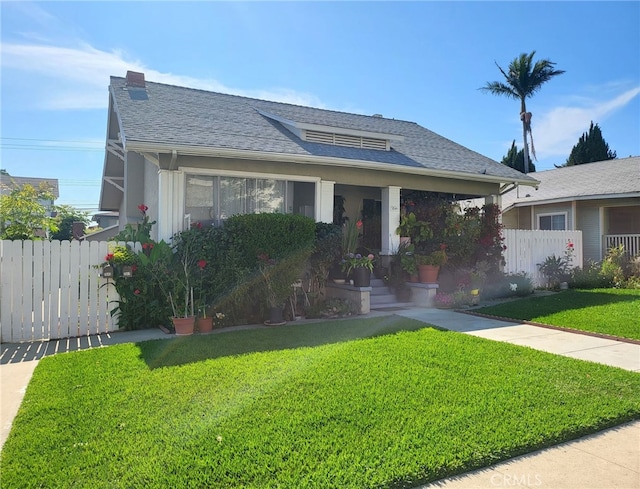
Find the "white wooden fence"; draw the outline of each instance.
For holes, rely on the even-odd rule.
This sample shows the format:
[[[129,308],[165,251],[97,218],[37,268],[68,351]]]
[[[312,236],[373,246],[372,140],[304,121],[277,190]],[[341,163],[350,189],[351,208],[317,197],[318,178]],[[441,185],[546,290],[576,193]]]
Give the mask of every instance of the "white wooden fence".
[[[111,317],[109,312],[119,298],[112,283],[100,277],[99,270],[95,266],[104,262],[110,244],[106,242],[52,241],[0,241],[0,343],[45,340],[82,336],[112,331],[118,328],[116,319]]]
[[[504,273],[515,273],[526,272],[536,286],[543,286],[547,283],[545,277],[539,272],[537,264],[544,262],[547,257],[553,255],[557,257],[563,257],[569,241],[573,244],[574,253],[570,267],[583,266],[582,231],[559,231],[527,230],[503,229],[504,243],[507,248],[504,253],[506,264]]]

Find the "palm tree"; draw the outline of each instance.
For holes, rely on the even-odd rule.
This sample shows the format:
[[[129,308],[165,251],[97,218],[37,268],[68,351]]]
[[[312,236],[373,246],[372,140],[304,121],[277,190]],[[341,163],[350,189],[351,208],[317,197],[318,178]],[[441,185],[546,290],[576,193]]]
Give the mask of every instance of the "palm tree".
[[[532,67],[535,50],[529,54],[523,53],[509,64],[508,74],[496,63],[496,65],[505,78],[506,83],[497,81],[489,82],[481,89],[496,95],[501,95],[520,100],[520,118],[523,124],[524,160],[524,172],[529,173],[529,150],[527,138],[527,132],[530,136],[532,153],[535,159],[535,151],[531,131],[531,120],[532,114],[526,110],[526,99],[530,97],[540,89],[542,85],[553,77],[564,73],[566,71],[554,69],[555,63],[547,59],[537,61]]]

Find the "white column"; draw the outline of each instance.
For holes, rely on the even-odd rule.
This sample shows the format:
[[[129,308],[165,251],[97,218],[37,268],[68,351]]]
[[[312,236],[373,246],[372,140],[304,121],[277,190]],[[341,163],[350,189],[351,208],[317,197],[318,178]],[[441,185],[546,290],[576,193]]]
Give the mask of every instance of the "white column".
[[[395,233],[400,221],[400,192],[401,188],[396,186],[390,186],[382,189],[382,199],[381,206],[382,210],[381,223],[381,255],[391,255],[399,248],[399,236]]]
[[[184,208],[185,182],[184,173],[179,171],[159,170],[158,187],[158,209],[157,236],[158,240],[162,240],[169,241],[174,234],[184,229]]]
[[[501,195],[497,194],[486,196],[485,197],[485,205],[488,205],[493,204],[497,205],[501,212],[500,213],[498,218],[498,222],[502,224],[502,200]]]
[[[316,183],[315,208],[315,218],[316,222],[333,223],[333,218],[334,194],[335,181],[328,181],[322,180]]]

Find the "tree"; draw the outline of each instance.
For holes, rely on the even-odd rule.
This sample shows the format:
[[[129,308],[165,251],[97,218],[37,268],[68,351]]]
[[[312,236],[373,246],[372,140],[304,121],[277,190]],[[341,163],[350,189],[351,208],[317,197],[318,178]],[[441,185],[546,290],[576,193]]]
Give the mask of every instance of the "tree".
[[[514,139],[512,144],[507,154],[503,158],[501,162],[503,164],[524,173],[524,150],[518,151],[517,147]],[[530,172],[535,172],[536,170],[535,166],[531,161],[529,167]]]
[[[59,205],[55,207],[56,215],[55,220],[58,227],[58,231],[51,233],[51,240],[71,240],[73,237],[73,222],[82,222],[86,228],[90,221],[89,213],[78,210],[69,205]]]
[[[596,122],[595,126],[592,120],[587,134],[587,131],[580,137],[577,144],[573,147],[569,157],[563,166],[571,166],[599,161],[611,160],[617,158],[616,152],[609,149],[609,145],[605,142],[600,129]]]
[[[37,189],[27,183],[21,187],[14,184],[11,188],[10,193],[0,196],[0,238],[12,240],[28,240],[40,238],[39,233],[55,232],[57,228],[53,218],[49,217],[47,209],[39,200],[53,200],[54,197],[48,185],[42,182]]]
[[[526,109],[526,99],[531,97],[550,79],[566,71],[553,69],[556,64],[547,59],[539,60],[532,66],[533,58],[536,52],[532,50],[530,54],[523,53],[511,62],[507,73],[495,62],[505,79],[506,83],[498,81],[490,82],[480,89],[496,95],[501,95],[520,100],[520,116],[523,126],[524,160],[524,173],[528,173],[530,160],[527,136],[528,133],[531,140],[531,150],[535,159],[535,151],[532,138],[531,123],[532,114]]]

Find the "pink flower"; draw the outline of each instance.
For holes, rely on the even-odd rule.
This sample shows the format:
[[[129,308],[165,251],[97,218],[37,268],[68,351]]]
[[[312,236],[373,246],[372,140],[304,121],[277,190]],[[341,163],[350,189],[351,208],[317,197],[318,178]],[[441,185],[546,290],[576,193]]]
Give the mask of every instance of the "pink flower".
[[[373,260],[375,258],[373,254],[370,254],[366,257],[370,260]]]
[[[135,289],[134,292],[135,295],[139,295],[140,294],[140,290],[139,289]]]
[[[109,261],[113,259],[114,257],[115,256],[111,253],[110,253],[106,255],[105,260],[105,261]]]
[[[362,220],[358,220],[356,223],[356,226],[359,231],[363,226],[363,224]]]
[[[207,263],[205,260],[202,259],[197,262],[197,266],[202,270],[203,270]]]
[[[573,248],[574,246],[574,244],[570,241],[569,240],[568,246],[569,248]]]
[[[149,207],[144,204],[140,204],[138,207],[138,208],[144,215],[147,212],[148,208]]]

